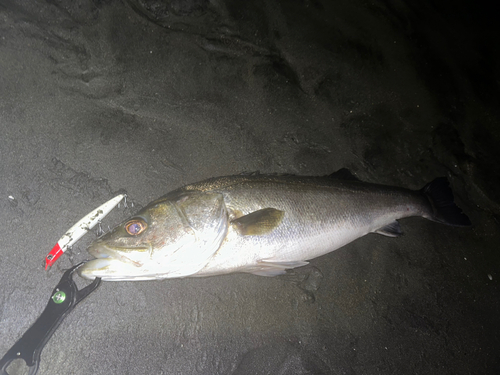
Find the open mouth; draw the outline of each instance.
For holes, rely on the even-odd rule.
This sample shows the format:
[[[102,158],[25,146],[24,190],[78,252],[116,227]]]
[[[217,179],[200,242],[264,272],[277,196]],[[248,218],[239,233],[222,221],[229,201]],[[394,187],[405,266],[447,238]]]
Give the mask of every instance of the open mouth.
[[[94,243],[88,250],[90,254],[96,258],[89,261],[79,268],[78,272],[81,277],[91,280],[98,278],[107,281],[149,280],[157,278],[154,273],[150,273],[145,269],[142,262],[136,261],[122,254],[133,251],[148,252],[150,248],[136,248],[132,249],[124,248],[122,250],[118,247],[110,247],[101,243]]]
[[[106,260],[116,260],[120,261],[124,263],[133,265],[137,267],[142,267],[143,263],[135,261],[128,257],[122,254],[128,249],[124,248],[122,249],[118,247],[116,248],[111,248],[103,244],[96,243],[89,248],[88,251],[91,255],[100,260],[105,264]]]
[[[149,274],[147,261],[152,250],[151,246],[123,247],[111,245],[103,241],[96,241],[88,248],[88,252],[95,258],[85,263],[78,271],[80,276],[87,279],[92,280],[97,277],[107,281],[147,280],[156,278],[155,274]],[[142,262],[143,258],[146,263]],[[134,257],[139,260],[133,259]]]
[[[97,277],[101,278],[104,280],[126,280],[130,279],[130,275],[134,275],[138,273],[138,268],[144,264],[133,260],[122,254],[128,249],[123,249],[123,253],[119,248],[111,248],[101,243],[94,243],[88,250],[90,254],[96,258],[85,263],[78,271],[80,276],[87,279],[93,279]]]

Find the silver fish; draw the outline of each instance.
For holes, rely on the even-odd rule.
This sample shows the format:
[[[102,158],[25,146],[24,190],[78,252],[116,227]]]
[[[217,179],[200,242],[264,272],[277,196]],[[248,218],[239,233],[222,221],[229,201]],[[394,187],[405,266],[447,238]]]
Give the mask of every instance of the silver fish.
[[[99,277],[105,280],[141,280],[218,275],[236,272],[244,272],[266,276],[282,275],[288,269],[306,265],[307,261],[335,250],[369,233],[376,233],[395,238],[402,234],[398,219],[414,216],[420,216],[433,221],[459,227],[471,226],[470,220],[453,202],[453,195],[446,178],[437,178],[419,191],[362,182],[354,179],[346,169],[325,177],[310,177],[270,175],[242,175],[214,178],[177,189],[154,201],[90,245],[89,252],[94,258],[79,269],[80,276],[90,279]]]

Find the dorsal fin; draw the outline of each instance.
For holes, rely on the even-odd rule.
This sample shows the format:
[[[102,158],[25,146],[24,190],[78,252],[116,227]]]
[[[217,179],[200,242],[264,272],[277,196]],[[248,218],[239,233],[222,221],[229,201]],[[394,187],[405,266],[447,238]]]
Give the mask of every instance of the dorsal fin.
[[[342,168],[337,171],[327,176],[328,178],[341,180],[354,181],[360,181],[359,179],[346,168]]]

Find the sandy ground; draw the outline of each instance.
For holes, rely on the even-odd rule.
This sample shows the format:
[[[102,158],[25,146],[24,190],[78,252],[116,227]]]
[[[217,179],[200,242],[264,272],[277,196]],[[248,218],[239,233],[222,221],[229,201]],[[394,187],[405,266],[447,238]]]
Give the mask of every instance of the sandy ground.
[[[325,175],[345,166],[363,180],[418,189],[437,176],[448,176],[458,202],[474,223],[473,229],[456,229],[417,218],[401,220],[405,235],[397,240],[371,234],[284,276],[269,278],[240,274],[200,279],[105,283],[70,315],[43,350],[40,374],[499,374],[500,193],[498,188],[500,152],[499,57],[492,10],[474,3],[412,4],[398,1],[234,1],[226,0],[32,1],[0,0],[0,337],[0,356],[7,351],[40,314],[64,270],[87,258],[86,247],[96,235],[90,233],[46,272],[42,260],[60,236],[78,219],[120,191],[126,191],[135,208],[115,210],[103,224],[112,226],[155,198],[181,185],[210,177],[251,171]],[[26,370],[17,363],[10,368],[14,374]]]

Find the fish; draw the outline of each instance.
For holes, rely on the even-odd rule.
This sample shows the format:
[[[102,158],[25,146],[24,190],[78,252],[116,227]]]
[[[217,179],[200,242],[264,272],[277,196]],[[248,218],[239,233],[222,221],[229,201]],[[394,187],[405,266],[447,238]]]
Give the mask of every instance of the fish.
[[[245,174],[213,178],[181,187],[150,203],[134,215],[91,243],[87,251],[95,258],[85,263],[77,272],[86,279],[100,278],[105,281],[154,280],[173,278],[213,276],[241,272],[264,276],[283,275],[287,270],[307,265],[309,261],[338,249],[367,234],[374,233],[390,237],[398,237],[403,234],[398,219],[417,216],[436,222],[457,227],[470,227],[471,221],[454,202],[454,197],[447,178],[440,176],[419,190],[414,190],[359,181],[348,170],[342,169],[328,176],[317,177],[285,175]]]

